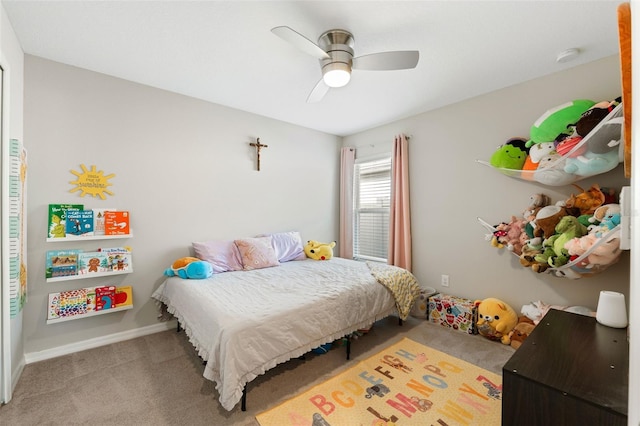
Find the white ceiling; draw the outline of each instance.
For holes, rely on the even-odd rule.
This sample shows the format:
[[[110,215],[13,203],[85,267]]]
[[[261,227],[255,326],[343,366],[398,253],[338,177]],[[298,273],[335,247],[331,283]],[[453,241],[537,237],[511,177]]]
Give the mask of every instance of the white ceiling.
[[[99,72],[333,134],[344,136],[505,87],[618,53],[617,7],[620,1],[301,1],[65,1],[1,0],[25,53]],[[319,61],[293,47],[271,33],[270,28],[284,25],[289,26],[315,42],[320,34],[329,29],[340,28],[353,32],[355,56],[390,50],[420,50],[420,60],[416,69],[396,71],[353,71],[351,82],[345,87],[331,90],[320,103],[306,104],[307,96],[321,76]],[[557,53],[569,48],[580,48],[581,56],[563,65],[556,62]]]

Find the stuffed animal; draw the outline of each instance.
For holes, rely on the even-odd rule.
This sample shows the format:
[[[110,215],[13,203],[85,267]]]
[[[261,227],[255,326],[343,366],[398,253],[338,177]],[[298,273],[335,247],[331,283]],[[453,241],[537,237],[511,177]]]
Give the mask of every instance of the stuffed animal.
[[[617,148],[604,153],[594,153],[590,151],[585,152],[584,154],[574,158],[567,158],[564,170],[567,173],[586,177],[607,172],[615,168],[620,162],[619,154]]]
[[[495,298],[487,298],[483,300],[476,300],[474,303],[477,309],[478,319],[476,323],[479,334],[492,340],[497,340],[506,345],[510,345],[510,339],[509,334],[517,324],[518,320],[518,316],[511,306],[499,299]]]
[[[490,158],[490,163],[493,167],[500,168],[517,170],[521,170],[525,162],[528,152],[528,148],[525,147],[526,139],[522,138],[511,138],[497,149]]]
[[[584,268],[592,268],[595,266],[607,266],[616,262],[621,254],[620,245],[620,241],[618,237],[599,237],[594,233],[590,233],[579,238],[573,239],[565,244],[565,248],[570,255],[574,255],[578,257],[588,253],[585,262]],[[604,242],[601,238],[605,238]]]
[[[323,243],[313,240],[309,240],[305,246],[304,249],[305,254],[310,258],[316,260],[330,260],[333,256],[333,249],[337,243],[335,241],[328,243]]]
[[[512,215],[510,222],[502,222],[494,227],[493,237],[490,244],[494,247],[501,248],[505,247],[519,256],[521,253],[523,244],[526,242],[527,238],[524,228],[526,223],[524,219]]]
[[[569,214],[576,216],[587,214],[593,214],[597,208],[601,206],[604,203],[605,197],[598,184],[594,184],[586,191],[576,184],[572,185],[582,192],[577,195],[572,194],[569,199],[565,200],[564,207],[569,210]]]
[[[174,276],[178,276],[184,279],[204,279],[213,275],[213,267],[207,262],[194,257],[184,257],[179,259],[178,259],[173,263],[171,267],[165,270],[164,275],[171,277]]]
[[[577,134],[583,137],[588,134],[622,101],[621,96],[613,101],[604,101],[594,104],[591,108],[584,112],[574,126]]]
[[[549,267],[548,262],[538,262],[535,258],[535,256],[542,253],[541,247],[532,246],[529,242],[528,244],[523,245],[522,252],[519,258],[521,266],[531,268],[532,272],[540,273],[545,272]]]
[[[531,333],[535,327],[533,321],[526,316],[522,316],[518,318],[518,322],[514,328],[509,334],[510,340],[510,344],[514,349],[518,349],[524,341]]]
[[[555,229],[560,220],[568,214],[565,208],[557,205],[549,205],[551,206],[546,206],[539,210],[535,217],[534,236],[537,237],[541,237],[547,239],[554,235],[556,233]]]
[[[579,222],[577,218],[573,216],[565,216],[560,221],[556,227],[556,234],[543,241],[543,253],[539,255],[535,256],[535,260],[542,263],[547,260],[549,265],[556,268],[569,262],[570,255],[564,245],[572,239],[581,237],[587,234],[587,228]]]
[[[606,218],[612,219],[617,212],[618,216],[621,212],[621,206],[617,203],[610,203],[602,205],[595,210],[593,214],[589,219],[589,223],[600,224],[604,220],[608,219]]]
[[[521,313],[531,320],[532,320],[533,324],[537,325],[547,313],[549,309],[561,310],[578,314],[588,316],[595,316],[595,313],[589,308],[582,306],[569,306],[571,307],[556,305],[550,305],[540,301],[536,301],[522,306]]]
[[[527,148],[535,144],[545,142],[554,142],[561,134],[570,135],[573,131],[569,126],[577,122],[584,113],[596,103],[590,100],[574,100],[555,107],[545,112],[532,126],[530,130],[530,139],[526,144]]]

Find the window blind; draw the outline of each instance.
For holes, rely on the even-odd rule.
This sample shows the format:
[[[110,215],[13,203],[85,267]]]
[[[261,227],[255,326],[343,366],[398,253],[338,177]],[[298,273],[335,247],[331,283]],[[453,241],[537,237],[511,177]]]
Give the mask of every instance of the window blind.
[[[387,258],[389,225],[391,178],[391,157],[361,162],[356,163],[354,167],[354,259],[382,261],[386,262]]]

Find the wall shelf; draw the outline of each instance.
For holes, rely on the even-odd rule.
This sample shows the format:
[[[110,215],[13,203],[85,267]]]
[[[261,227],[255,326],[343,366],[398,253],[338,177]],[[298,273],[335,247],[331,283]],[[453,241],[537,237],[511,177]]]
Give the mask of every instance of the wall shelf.
[[[103,277],[109,277],[117,275],[128,274],[133,273],[133,268],[125,271],[104,272],[90,273],[78,275],[72,275],[56,277],[46,279],[46,282],[51,282],[68,281],[73,280],[94,278]]]
[[[130,233],[126,235],[114,235],[80,236],[66,236],[63,238],[47,238],[45,242],[63,242],[72,241],[76,242],[79,241],[102,240],[121,239],[125,239],[132,238],[134,234]]]
[[[48,319],[46,324],[51,324],[69,321],[78,319],[82,319],[99,315],[117,312],[132,309],[134,305],[127,305],[125,306],[118,307],[97,311],[92,311],[87,313],[70,316],[53,319]]]

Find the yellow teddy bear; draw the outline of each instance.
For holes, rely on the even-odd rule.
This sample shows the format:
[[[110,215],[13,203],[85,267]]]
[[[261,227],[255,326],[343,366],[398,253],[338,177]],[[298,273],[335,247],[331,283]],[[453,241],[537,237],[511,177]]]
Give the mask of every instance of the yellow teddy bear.
[[[309,240],[305,246],[304,251],[307,257],[316,260],[330,260],[333,256],[333,247],[335,247],[336,243],[335,241],[328,243],[323,243],[313,240]]]
[[[500,340],[504,345],[509,345],[511,340],[509,334],[514,329],[518,322],[518,315],[512,307],[503,301],[496,298],[488,298],[481,301],[477,299],[474,304],[476,306],[478,319],[476,323],[479,334],[492,340]]]

